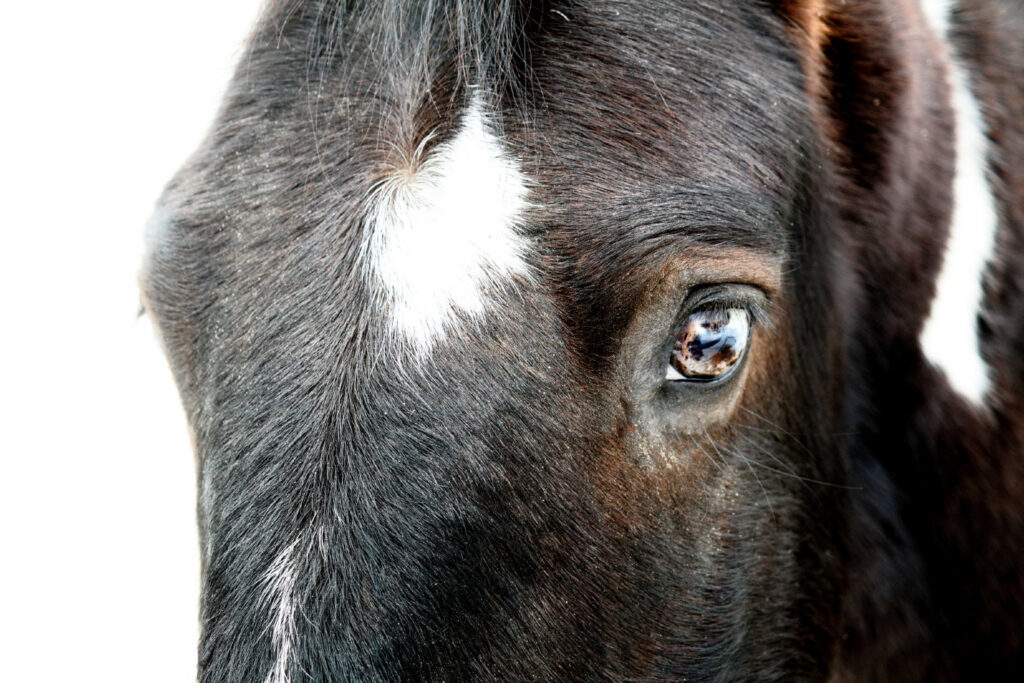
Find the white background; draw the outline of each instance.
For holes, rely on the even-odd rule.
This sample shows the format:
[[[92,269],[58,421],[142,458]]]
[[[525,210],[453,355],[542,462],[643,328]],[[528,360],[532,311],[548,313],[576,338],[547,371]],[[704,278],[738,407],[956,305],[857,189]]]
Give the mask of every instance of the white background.
[[[147,318],[137,319],[139,300],[136,282],[144,224],[163,185],[202,139],[258,10],[259,0],[54,2],[15,2],[4,6],[0,61],[3,91],[0,107],[0,475],[0,682],[194,681],[198,579],[193,455],[177,394]]]

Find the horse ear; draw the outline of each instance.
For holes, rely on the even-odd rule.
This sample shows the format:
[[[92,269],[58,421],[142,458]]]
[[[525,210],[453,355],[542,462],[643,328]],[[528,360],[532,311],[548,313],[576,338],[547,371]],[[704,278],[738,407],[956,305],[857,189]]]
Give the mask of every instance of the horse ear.
[[[809,39],[818,38],[824,28],[829,8],[830,0],[775,0],[773,6],[776,12],[791,26]]]
[[[951,211],[951,187],[955,160],[953,120],[950,98],[948,53],[941,39],[931,28],[916,1],[778,0],[777,6],[798,39],[805,73],[806,94],[823,141],[827,165],[835,170],[837,208],[842,227],[860,253],[858,262],[868,268],[865,277],[887,284],[885,295],[881,297],[875,314],[887,314],[908,343],[912,343],[927,313],[928,291],[937,272]]]
[[[879,179],[877,173],[887,169],[891,151],[903,144],[923,143],[929,149],[937,136],[947,141],[952,139],[952,117],[949,109],[948,60],[942,41],[931,29],[917,2],[870,0],[775,0],[774,8],[785,20],[798,42],[806,78],[807,91],[823,120],[819,121],[831,140],[846,156],[847,170],[855,174],[866,173]]]

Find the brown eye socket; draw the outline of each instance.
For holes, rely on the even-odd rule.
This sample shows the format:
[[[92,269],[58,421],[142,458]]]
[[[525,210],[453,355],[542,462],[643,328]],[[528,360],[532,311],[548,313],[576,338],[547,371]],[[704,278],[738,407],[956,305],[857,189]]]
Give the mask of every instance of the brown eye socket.
[[[690,315],[675,341],[666,373],[665,380],[708,382],[726,377],[738,364],[745,352],[750,337],[750,315],[748,311],[740,308],[698,311]]]

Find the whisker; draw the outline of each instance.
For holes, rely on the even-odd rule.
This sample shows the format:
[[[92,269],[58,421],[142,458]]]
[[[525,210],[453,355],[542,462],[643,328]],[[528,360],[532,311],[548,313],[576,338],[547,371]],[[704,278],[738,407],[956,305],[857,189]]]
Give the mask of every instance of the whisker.
[[[741,435],[742,439],[787,469],[789,471],[783,471],[777,470],[761,463],[756,463],[760,466],[784,476],[796,479],[806,484],[814,484],[834,488],[846,490],[861,490],[861,487],[857,487],[845,485],[819,480],[801,475],[796,472],[779,458],[763,446],[752,439]]]
[[[814,455],[801,440],[801,439],[781,425],[767,417],[741,405],[740,409],[757,418],[772,427],[774,433],[781,433],[791,439],[805,452],[810,455]],[[759,429],[752,426],[747,426],[752,429]],[[736,425],[739,426],[746,426],[744,425]]]
[[[741,435],[740,436],[747,444],[751,445],[780,465],[783,469],[777,469],[759,461],[753,460],[756,465],[781,476],[798,481],[814,495],[816,495],[808,485],[808,482],[804,481],[804,477],[795,471],[787,464],[755,441]],[[745,459],[746,457],[737,452],[734,454]]]
[[[694,444],[709,460],[713,464],[719,469],[719,471],[724,473],[724,466],[714,459],[711,455],[700,443],[700,442],[691,435],[689,435],[691,440]]]
[[[778,521],[771,500],[763,483],[754,470],[749,459],[742,455],[726,449],[728,453],[737,457],[744,462],[750,472],[755,479],[762,491],[766,502],[769,508],[773,520],[778,525]],[[711,445],[719,455],[725,462],[725,456],[705,428],[704,431],[705,436]]]

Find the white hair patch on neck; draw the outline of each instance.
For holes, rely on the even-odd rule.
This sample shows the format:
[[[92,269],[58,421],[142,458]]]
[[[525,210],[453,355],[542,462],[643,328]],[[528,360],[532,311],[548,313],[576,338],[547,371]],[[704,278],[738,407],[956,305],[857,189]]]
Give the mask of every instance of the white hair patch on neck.
[[[409,343],[416,357],[423,357],[435,343],[456,326],[457,312],[481,318],[488,308],[487,292],[511,285],[514,276],[529,274],[524,258],[528,245],[518,228],[526,203],[526,181],[516,162],[509,158],[488,126],[482,102],[475,94],[454,137],[439,146],[424,160],[414,159],[408,168],[396,173],[380,186],[372,198],[368,236],[363,246],[366,263],[384,288],[390,308],[389,323],[392,331]]]
[[[935,294],[929,315],[922,330],[920,344],[926,358],[945,373],[952,387],[973,403],[981,405],[990,385],[988,370],[981,356],[978,334],[978,318],[983,306],[982,278],[994,253],[998,219],[994,196],[987,180],[988,146],[984,124],[977,102],[970,91],[967,76],[957,64],[949,45],[953,109],[955,113],[956,169],[953,187],[953,214]],[[953,3],[948,0],[934,0],[925,3],[926,13],[938,35],[945,39],[949,28],[949,14]]]
[[[298,543],[296,540],[278,556],[267,571],[264,578],[266,594],[272,604],[273,618],[270,630],[275,659],[273,666],[266,676],[264,683],[290,683],[289,668],[296,630],[295,619],[296,615],[295,594],[295,566],[293,560],[293,554]]]

